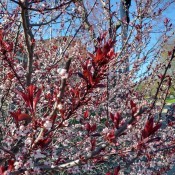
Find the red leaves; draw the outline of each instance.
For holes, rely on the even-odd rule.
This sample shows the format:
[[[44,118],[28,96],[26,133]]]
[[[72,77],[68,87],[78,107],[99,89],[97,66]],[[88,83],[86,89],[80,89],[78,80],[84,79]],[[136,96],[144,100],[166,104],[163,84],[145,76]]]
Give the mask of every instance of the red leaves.
[[[18,128],[18,123],[21,121],[25,121],[30,122],[31,121],[31,117],[27,114],[25,113],[21,113],[21,111],[19,110],[15,112],[10,112],[11,116],[13,117],[17,125]]]
[[[115,128],[118,128],[119,126],[119,124],[121,116],[119,112],[118,112],[114,114],[110,113],[110,116],[115,126]]]
[[[88,123],[85,124],[85,128],[89,133],[91,129],[91,127],[89,123]]]
[[[4,50],[8,52],[11,52],[13,49],[13,43],[11,42],[3,41],[3,30],[0,30],[0,45],[2,48],[2,50]]]
[[[11,172],[14,168],[14,160],[8,160],[8,168],[4,167],[5,166],[0,166],[0,175],[6,175],[7,172],[5,171],[7,170]]]
[[[96,129],[96,124],[91,124],[91,125],[88,123],[85,124],[85,129],[89,132],[87,133],[94,132]]]
[[[45,148],[51,143],[52,139],[51,137],[47,137],[49,138],[42,139],[37,142],[37,145],[41,147],[43,150]]]
[[[6,51],[11,52],[13,49],[13,43],[6,42],[2,41],[2,45],[3,47]]]
[[[152,135],[161,127],[161,123],[160,123],[153,127],[153,118],[149,118],[151,119],[148,119],[143,130],[142,131],[142,138],[144,139],[150,136],[151,135]]]
[[[7,73],[7,79],[13,80],[12,79],[14,78],[14,74],[12,72],[8,72],[10,73]]]
[[[114,175],[119,175],[120,167],[119,165],[118,167],[114,168]]]
[[[84,119],[87,119],[89,117],[89,113],[87,109],[84,113]]]
[[[132,100],[130,100],[130,105],[132,113],[132,116],[134,116],[134,115],[137,111],[138,109],[136,103]]]
[[[14,168],[14,160],[9,160],[8,163],[8,170],[12,171]]]
[[[91,141],[91,150],[92,152],[95,148],[96,144],[96,139],[91,139],[90,143]]]
[[[86,63],[81,63],[82,65],[82,73],[78,73],[79,77],[83,78],[86,81],[89,88],[93,87],[94,88],[98,87],[100,80],[102,80],[105,76],[106,71],[107,69],[107,65],[114,57],[115,56],[114,49],[113,47],[115,42],[111,40],[109,40],[106,42],[102,45],[102,39],[103,41],[105,34],[100,40],[100,44],[98,44],[103,46],[99,47],[101,46],[97,47],[94,54],[90,53],[89,52],[89,56],[92,58],[88,58],[85,62]]]
[[[162,74],[158,74],[160,75],[157,75],[160,80],[164,79],[163,78],[163,75]]]
[[[107,132],[106,138],[110,143],[114,142],[115,136],[115,131],[114,130],[110,130],[108,134]]]
[[[35,113],[36,111],[36,106],[40,98],[42,91],[40,88],[37,92],[36,89],[37,88],[33,85],[31,85],[27,88],[26,93],[16,90],[16,91],[23,99],[26,104],[30,109],[32,113]]]
[[[91,86],[94,86],[95,82],[94,78],[93,80],[93,75],[92,74],[88,69],[84,69],[83,71],[83,75],[88,82]]]
[[[111,40],[107,40],[109,41],[105,43],[102,47],[98,47],[96,51],[96,54],[94,55],[90,54],[90,55],[93,59],[94,63],[101,66],[108,63],[112,57],[116,56],[115,55],[113,47],[115,42]]]
[[[100,77],[98,73],[94,75],[93,71],[90,70],[93,69],[95,73],[95,68],[91,66],[93,65],[88,66],[87,64],[82,66],[83,68],[83,72],[82,74],[80,73],[77,74],[86,81],[89,86],[90,84],[90,87],[97,87],[100,79]]]
[[[43,90],[39,89],[36,94],[35,98],[33,100],[33,106],[34,110],[36,110],[36,106],[39,101],[42,91]]]
[[[102,48],[98,48],[96,52],[96,54],[94,58],[93,56],[94,60],[95,63],[101,62],[104,58],[103,59],[104,55],[104,54],[101,49]]]
[[[115,166],[113,173],[109,172],[106,173],[106,175],[119,175],[120,167],[120,166],[116,167]]]
[[[4,166],[0,166],[0,174],[3,175],[5,171],[6,170]]]
[[[28,120],[32,118],[27,114],[23,113],[22,113],[18,115],[18,121]]]

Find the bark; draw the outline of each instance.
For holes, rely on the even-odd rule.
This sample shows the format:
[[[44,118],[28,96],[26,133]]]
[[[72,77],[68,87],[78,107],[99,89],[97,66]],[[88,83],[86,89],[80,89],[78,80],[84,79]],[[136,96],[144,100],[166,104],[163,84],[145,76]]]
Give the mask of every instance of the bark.
[[[129,14],[129,9],[131,4],[131,0],[121,0],[120,5],[120,11],[121,23],[122,39],[122,45],[123,47],[127,38],[128,28],[128,26],[130,21]],[[129,66],[127,66],[123,72],[125,73],[129,71]],[[128,65],[129,65],[129,58],[126,58],[125,64]]]
[[[26,81],[26,85],[29,86],[31,84],[32,76],[33,63],[34,49],[35,43],[34,36],[32,32],[32,29],[30,25],[29,13],[28,8],[27,10],[29,4],[27,0],[25,0],[22,6],[21,7],[21,13],[22,23],[24,31],[25,41],[26,41],[27,53],[27,70]]]

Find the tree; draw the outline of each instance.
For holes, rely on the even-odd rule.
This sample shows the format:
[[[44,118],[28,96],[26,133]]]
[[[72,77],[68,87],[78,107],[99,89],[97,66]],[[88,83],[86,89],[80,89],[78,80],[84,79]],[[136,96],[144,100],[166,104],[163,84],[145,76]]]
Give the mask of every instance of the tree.
[[[0,73],[1,89],[0,138],[0,174],[64,174],[161,174],[167,172],[174,164],[174,122],[166,124],[161,114],[171,83],[171,76],[167,74],[168,69],[175,56],[175,47],[168,56],[168,63],[163,67],[158,61],[157,55],[161,52],[159,44],[167,42],[167,38],[171,35],[172,25],[170,21],[166,19],[159,22],[163,30],[158,34],[159,38],[156,43],[151,42],[152,35],[157,29],[154,25],[168,7],[174,5],[174,1],[165,2],[160,0],[144,1],[133,1],[133,7],[125,11],[130,20],[121,20],[118,13],[121,3],[130,5],[130,1],[115,2],[108,0],[81,1],[77,0],[52,1],[28,0],[13,0],[9,1],[2,0],[0,4],[1,8],[0,49],[1,72]],[[145,95],[151,91],[150,86],[154,81],[156,76],[158,84],[150,104],[145,101]],[[142,92],[137,92],[140,82],[148,80]],[[127,35],[123,41],[121,26],[127,25]],[[28,63],[19,63],[18,57],[23,55]],[[157,108],[156,104],[159,96],[163,99],[161,105]],[[130,70],[118,73],[119,69],[125,70],[130,65]]]
[[[161,54],[159,60],[159,61],[163,66],[167,66],[166,65],[168,61],[168,55],[170,55],[172,50],[174,46],[174,31],[172,34],[172,37],[169,37],[167,42],[165,43],[167,44],[163,44]],[[174,77],[174,73],[175,63],[174,59],[173,59],[169,68],[167,72],[167,74],[171,76],[172,80],[172,84],[170,90],[170,95],[175,95],[175,91],[174,86],[175,82]]]

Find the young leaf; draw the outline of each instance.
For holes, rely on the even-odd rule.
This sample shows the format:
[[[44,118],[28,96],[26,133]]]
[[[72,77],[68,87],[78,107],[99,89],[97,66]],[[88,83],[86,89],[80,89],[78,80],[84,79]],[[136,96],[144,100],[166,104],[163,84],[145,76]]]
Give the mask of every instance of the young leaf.
[[[35,112],[36,110],[36,106],[40,98],[42,91],[43,90],[39,89],[38,92],[37,92],[35,97],[33,101],[33,108]]]

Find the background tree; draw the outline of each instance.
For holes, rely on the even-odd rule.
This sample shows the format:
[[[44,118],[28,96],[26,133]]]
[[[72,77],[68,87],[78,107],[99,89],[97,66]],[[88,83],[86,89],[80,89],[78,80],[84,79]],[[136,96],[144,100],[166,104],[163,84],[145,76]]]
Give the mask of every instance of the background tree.
[[[173,37],[171,37],[167,40],[169,41],[164,45],[163,44],[162,50],[162,54],[161,52],[160,58],[159,60],[162,65],[163,63],[163,66],[166,66],[167,62],[168,62],[167,57],[167,56],[171,54],[172,49],[174,46],[174,34],[173,32]],[[175,62],[173,58],[173,61],[172,61],[170,66],[167,72],[171,77],[172,79],[172,85],[170,89],[170,93],[171,95],[175,95],[175,91],[174,86],[175,88],[174,84],[175,85],[174,73],[175,67]]]

